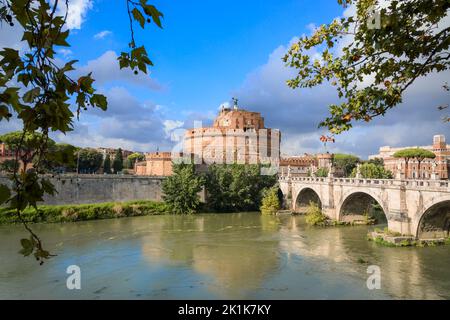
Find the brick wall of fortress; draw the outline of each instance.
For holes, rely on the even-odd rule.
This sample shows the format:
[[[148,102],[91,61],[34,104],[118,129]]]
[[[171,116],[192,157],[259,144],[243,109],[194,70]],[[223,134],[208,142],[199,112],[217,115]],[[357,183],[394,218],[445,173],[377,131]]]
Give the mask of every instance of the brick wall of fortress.
[[[162,177],[124,176],[106,175],[60,175],[49,178],[59,192],[54,197],[46,195],[44,204],[54,205],[65,204],[79,204],[98,203],[116,201],[149,200],[162,201],[162,191],[161,184],[164,178]],[[10,181],[5,175],[0,175],[0,184],[5,184],[10,185]]]

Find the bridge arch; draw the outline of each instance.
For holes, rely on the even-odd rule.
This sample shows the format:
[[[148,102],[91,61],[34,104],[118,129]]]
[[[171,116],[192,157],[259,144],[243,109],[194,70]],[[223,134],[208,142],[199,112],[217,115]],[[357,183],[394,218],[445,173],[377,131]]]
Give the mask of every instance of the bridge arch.
[[[373,192],[369,189],[365,190],[356,190],[351,190],[345,194],[336,209],[337,221],[352,221],[365,219],[365,215],[368,215],[376,220],[376,223],[388,223],[387,215],[388,211],[382,200]]]
[[[320,197],[318,192],[312,188],[308,186],[306,186],[299,190],[295,198],[294,207],[294,211],[302,213],[305,213],[308,206],[309,206],[310,202],[317,203],[318,207],[322,209],[322,201]]]
[[[416,237],[420,239],[429,238],[448,238],[450,235],[450,196],[442,196],[444,197],[435,198],[424,206],[424,210],[417,221],[417,225],[415,229],[416,233],[415,232]]]

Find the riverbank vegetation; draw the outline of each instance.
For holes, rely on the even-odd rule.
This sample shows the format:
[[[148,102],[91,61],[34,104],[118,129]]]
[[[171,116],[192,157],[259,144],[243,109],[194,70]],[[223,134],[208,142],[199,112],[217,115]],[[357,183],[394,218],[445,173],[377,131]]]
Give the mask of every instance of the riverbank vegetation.
[[[261,175],[261,165],[255,165],[233,164],[228,165],[211,165],[205,175],[205,187],[207,194],[206,210],[216,212],[242,212],[259,211],[265,190],[272,188],[277,183],[277,179],[275,175]]]
[[[195,173],[195,168],[193,164],[177,164],[173,163],[173,174],[163,181],[162,188],[164,194],[163,199],[172,213],[179,214],[187,214],[194,213],[199,208],[201,203],[199,193],[201,191],[204,184],[204,178]]]
[[[322,212],[318,205],[314,202],[311,201],[306,211],[306,222],[308,225],[315,226],[324,226],[328,225],[327,221],[329,220]]]
[[[262,214],[276,214],[277,212],[280,208],[280,202],[278,194],[278,189],[277,187],[273,187],[271,188],[266,190],[264,193],[260,210]]]
[[[71,205],[48,205],[38,206],[37,210],[33,208],[29,207],[24,210],[21,215],[24,221],[31,223],[36,223],[43,222],[47,223],[64,222],[70,222],[103,219],[117,218],[137,216],[154,215],[166,214],[170,212],[167,205],[163,202],[147,201],[132,201],[130,202],[112,202],[93,204]],[[0,208],[0,224],[20,223],[21,222],[17,216],[16,211],[8,208]]]

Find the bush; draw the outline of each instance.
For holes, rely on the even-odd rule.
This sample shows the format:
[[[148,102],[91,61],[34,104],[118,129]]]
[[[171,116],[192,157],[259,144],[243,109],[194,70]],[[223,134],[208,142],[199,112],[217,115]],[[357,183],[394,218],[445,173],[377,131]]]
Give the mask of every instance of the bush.
[[[327,177],[328,175],[328,169],[326,168],[319,168],[316,172],[316,174],[315,172],[316,177]]]
[[[262,214],[275,214],[280,208],[280,203],[278,195],[278,189],[277,187],[273,187],[269,189],[265,189],[264,195],[262,200],[262,204],[260,208]]]
[[[313,226],[324,226],[326,223],[328,219],[322,212],[321,210],[316,203],[312,202],[310,202],[306,212],[306,223]]]
[[[263,190],[273,187],[276,183],[277,179],[275,175],[261,175],[261,165],[238,164],[222,165],[216,165],[209,166],[206,176],[205,185],[207,193],[207,204],[209,211],[220,212],[226,212],[259,211],[262,204]]]
[[[173,174],[164,180],[162,186],[163,194],[164,192],[163,198],[172,213],[179,214],[190,214],[196,212],[196,211],[200,205],[200,198],[198,193],[201,191],[204,184],[204,179],[196,174],[194,165],[190,164],[173,164]]]
[[[133,216],[156,215],[169,213],[168,207],[165,203],[150,201],[130,201],[132,202],[116,203],[112,202],[95,204],[69,205],[62,205],[50,206],[48,205],[38,206],[38,212],[33,208],[28,208],[23,211],[22,216],[25,221],[34,223],[41,222],[68,222],[89,220],[100,219],[117,218]],[[2,208],[0,211],[0,224],[13,223],[20,223],[15,211],[7,208]]]

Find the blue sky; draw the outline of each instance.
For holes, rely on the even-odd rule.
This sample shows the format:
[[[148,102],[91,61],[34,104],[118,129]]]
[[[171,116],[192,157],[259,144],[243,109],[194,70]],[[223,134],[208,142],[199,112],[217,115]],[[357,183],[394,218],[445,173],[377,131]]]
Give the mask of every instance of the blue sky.
[[[282,130],[282,154],[324,151],[318,137],[327,131],[316,126],[327,114],[327,105],[336,101],[335,91],[326,86],[311,90],[294,90],[287,88],[285,82],[294,72],[285,67],[281,60],[291,41],[302,34],[310,34],[314,27],[351,12],[352,7],[346,11],[333,0],[234,1],[204,0],[152,1],[164,15],[162,30],[153,25],[144,31],[135,23],[137,45],[144,44],[155,66],[150,69],[150,74],[135,76],[128,70],[118,70],[116,56],[126,48],[130,38],[129,23],[124,1],[98,0],[70,0],[71,9],[69,13],[71,33],[69,40],[72,46],[67,50],[60,50],[59,59],[65,60],[78,59],[79,73],[93,72],[97,88],[108,96],[109,110],[104,112],[90,110],[82,115],[73,132],[65,136],[55,134],[54,139],[82,146],[100,146],[119,147],[141,151],[154,151],[157,147],[169,150],[174,143],[170,136],[191,125],[193,120],[201,120],[208,124],[215,115],[220,105],[236,96],[244,108],[262,113],[266,120],[266,125]],[[417,145],[430,144],[434,134],[446,134],[450,140],[449,125],[442,124],[441,115],[435,107],[450,100],[441,88],[442,83],[450,79],[449,72],[422,79],[408,91],[403,104],[385,118],[360,126],[338,137],[336,144],[330,146],[330,151],[351,152],[365,157],[376,152],[382,145]],[[3,25],[0,46],[20,46],[20,30],[5,29]],[[17,121],[0,126],[0,133],[18,128]]]

